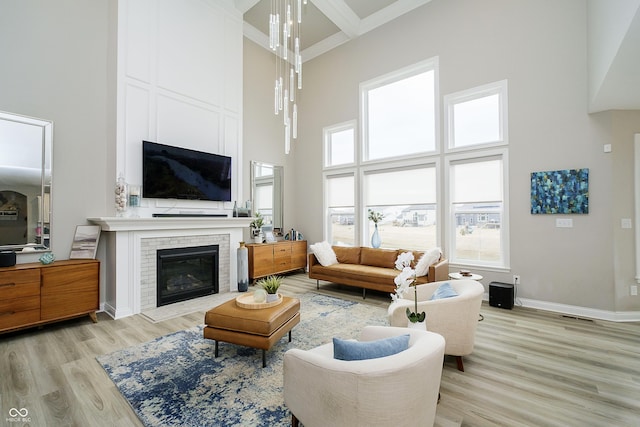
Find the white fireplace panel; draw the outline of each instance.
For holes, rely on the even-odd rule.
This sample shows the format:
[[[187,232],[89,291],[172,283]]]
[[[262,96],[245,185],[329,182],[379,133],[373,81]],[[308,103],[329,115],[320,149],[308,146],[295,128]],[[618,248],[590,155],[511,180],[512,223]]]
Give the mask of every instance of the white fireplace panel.
[[[174,218],[130,218],[110,217],[108,218],[88,218],[90,222],[101,226],[103,232],[107,233],[106,239],[108,259],[103,260],[106,272],[105,294],[102,298],[106,312],[116,319],[140,313],[144,309],[155,308],[156,304],[155,284],[156,262],[156,250],[160,248],[198,246],[209,244],[219,244],[219,293],[237,291],[237,249],[243,238],[243,230],[248,227],[251,218],[178,217]],[[152,270],[154,279],[149,278]],[[153,292],[149,287],[153,284]]]

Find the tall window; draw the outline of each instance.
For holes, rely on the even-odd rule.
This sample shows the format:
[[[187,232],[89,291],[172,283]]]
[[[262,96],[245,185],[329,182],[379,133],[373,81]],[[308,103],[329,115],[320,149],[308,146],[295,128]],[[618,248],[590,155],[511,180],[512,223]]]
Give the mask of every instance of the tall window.
[[[353,164],[355,160],[355,121],[351,121],[345,123],[329,127],[324,129],[325,155],[325,159],[324,163],[325,167],[333,167]]]
[[[452,264],[503,268],[509,265],[508,244],[508,134],[507,81],[500,81],[444,96],[444,144],[439,139],[438,57],[417,64],[360,84],[360,132],[355,133],[355,121],[325,128],[325,207],[327,214],[326,238],[335,243],[369,246],[374,224],[368,220],[369,209],[381,213],[385,216],[378,225],[383,247],[423,250],[440,245]]]
[[[432,165],[427,167],[407,168],[383,171],[365,172],[363,177],[365,222],[369,210],[382,213],[385,218],[378,224],[379,232],[382,238],[382,247],[413,249],[428,249],[437,245],[436,180],[436,167]],[[374,224],[368,220],[367,236],[371,236],[374,230]]]
[[[445,116],[448,146],[449,149],[461,149],[486,145],[503,144],[507,142],[507,80],[444,96]]]
[[[504,265],[505,259],[504,206],[504,181],[503,176],[504,164],[502,154],[489,157],[451,161],[449,165],[450,198],[451,204],[450,236],[450,261],[460,263],[499,266]]]
[[[506,180],[506,148],[496,150],[490,147],[505,146],[508,142],[507,119],[507,81],[505,80],[444,96],[447,146],[451,153],[446,156],[449,167],[449,221],[448,234],[449,258],[451,263],[504,267],[508,266],[508,221],[505,195],[509,186]]]
[[[327,216],[327,233],[326,240],[334,245],[351,246],[357,246],[356,238],[355,209],[355,179],[353,174],[325,176]]]
[[[436,151],[436,117],[437,57],[383,77],[361,84],[362,131],[364,143],[363,160],[368,161]]]

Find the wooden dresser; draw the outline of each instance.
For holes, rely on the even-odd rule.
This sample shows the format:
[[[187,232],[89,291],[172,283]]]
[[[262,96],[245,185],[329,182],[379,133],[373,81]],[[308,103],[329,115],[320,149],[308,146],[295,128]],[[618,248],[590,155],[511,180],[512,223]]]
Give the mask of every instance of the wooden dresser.
[[[307,240],[298,240],[296,241],[283,241],[271,243],[255,244],[247,244],[248,252],[249,278],[252,281],[266,276],[288,272],[300,269],[305,269],[307,264]]]
[[[89,315],[93,321],[97,321],[95,312],[99,309],[99,273],[100,263],[96,260],[61,260],[48,265],[37,263],[19,264],[15,266],[0,268],[0,333],[80,316]]]

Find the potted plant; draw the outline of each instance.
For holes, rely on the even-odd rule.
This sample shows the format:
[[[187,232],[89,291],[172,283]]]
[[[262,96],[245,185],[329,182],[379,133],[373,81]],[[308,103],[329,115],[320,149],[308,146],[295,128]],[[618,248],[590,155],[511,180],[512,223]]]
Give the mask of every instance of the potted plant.
[[[273,275],[260,279],[256,284],[260,286],[267,292],[267,302],[271,302],[276,301],[279,297],[277,293],[279,288],[282,283],[283,278],[280,276]]]
[[[264,223],[264,220],[260,212],[256,212],[254,220],[250,223],[251,235],[255,243],[262,243],[262,227]]]
[[[418,327],[416,325],[421,325],[420,328],[426,329],[426,312],[418,313],[418,306],[416,274],[414,266],[414,255],[410,252],[404,252],[398,255],[395,265],[397,269],[401,271],[394,280],[396,287],[395,293],[390,295],[395,303],[400,298],[413,286],[414,300],[414,312],[407,308],[406,312],[409,327]]]

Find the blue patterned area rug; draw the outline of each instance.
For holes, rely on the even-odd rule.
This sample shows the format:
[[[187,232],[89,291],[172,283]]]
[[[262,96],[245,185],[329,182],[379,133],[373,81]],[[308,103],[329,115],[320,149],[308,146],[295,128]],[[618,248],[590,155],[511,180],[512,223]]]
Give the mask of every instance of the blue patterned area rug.
[[[333,337],[356,338],[364,325],[387,325],[386,310],[382,308],[311,293],[301,296],[301,322],[292,329],[292,343],[284,336],[267,354],[267,368],[262,368],[261,350],[224,343],[219,344],[219,357],[214,359],[214,341],[202,338],[202,325],[161,337],[149,342],[101,356],[97,359],[145,426],[263,426],[290,426],[290,413],[283,402],[283,355],[290,348],[309,349],[330,341]]]

